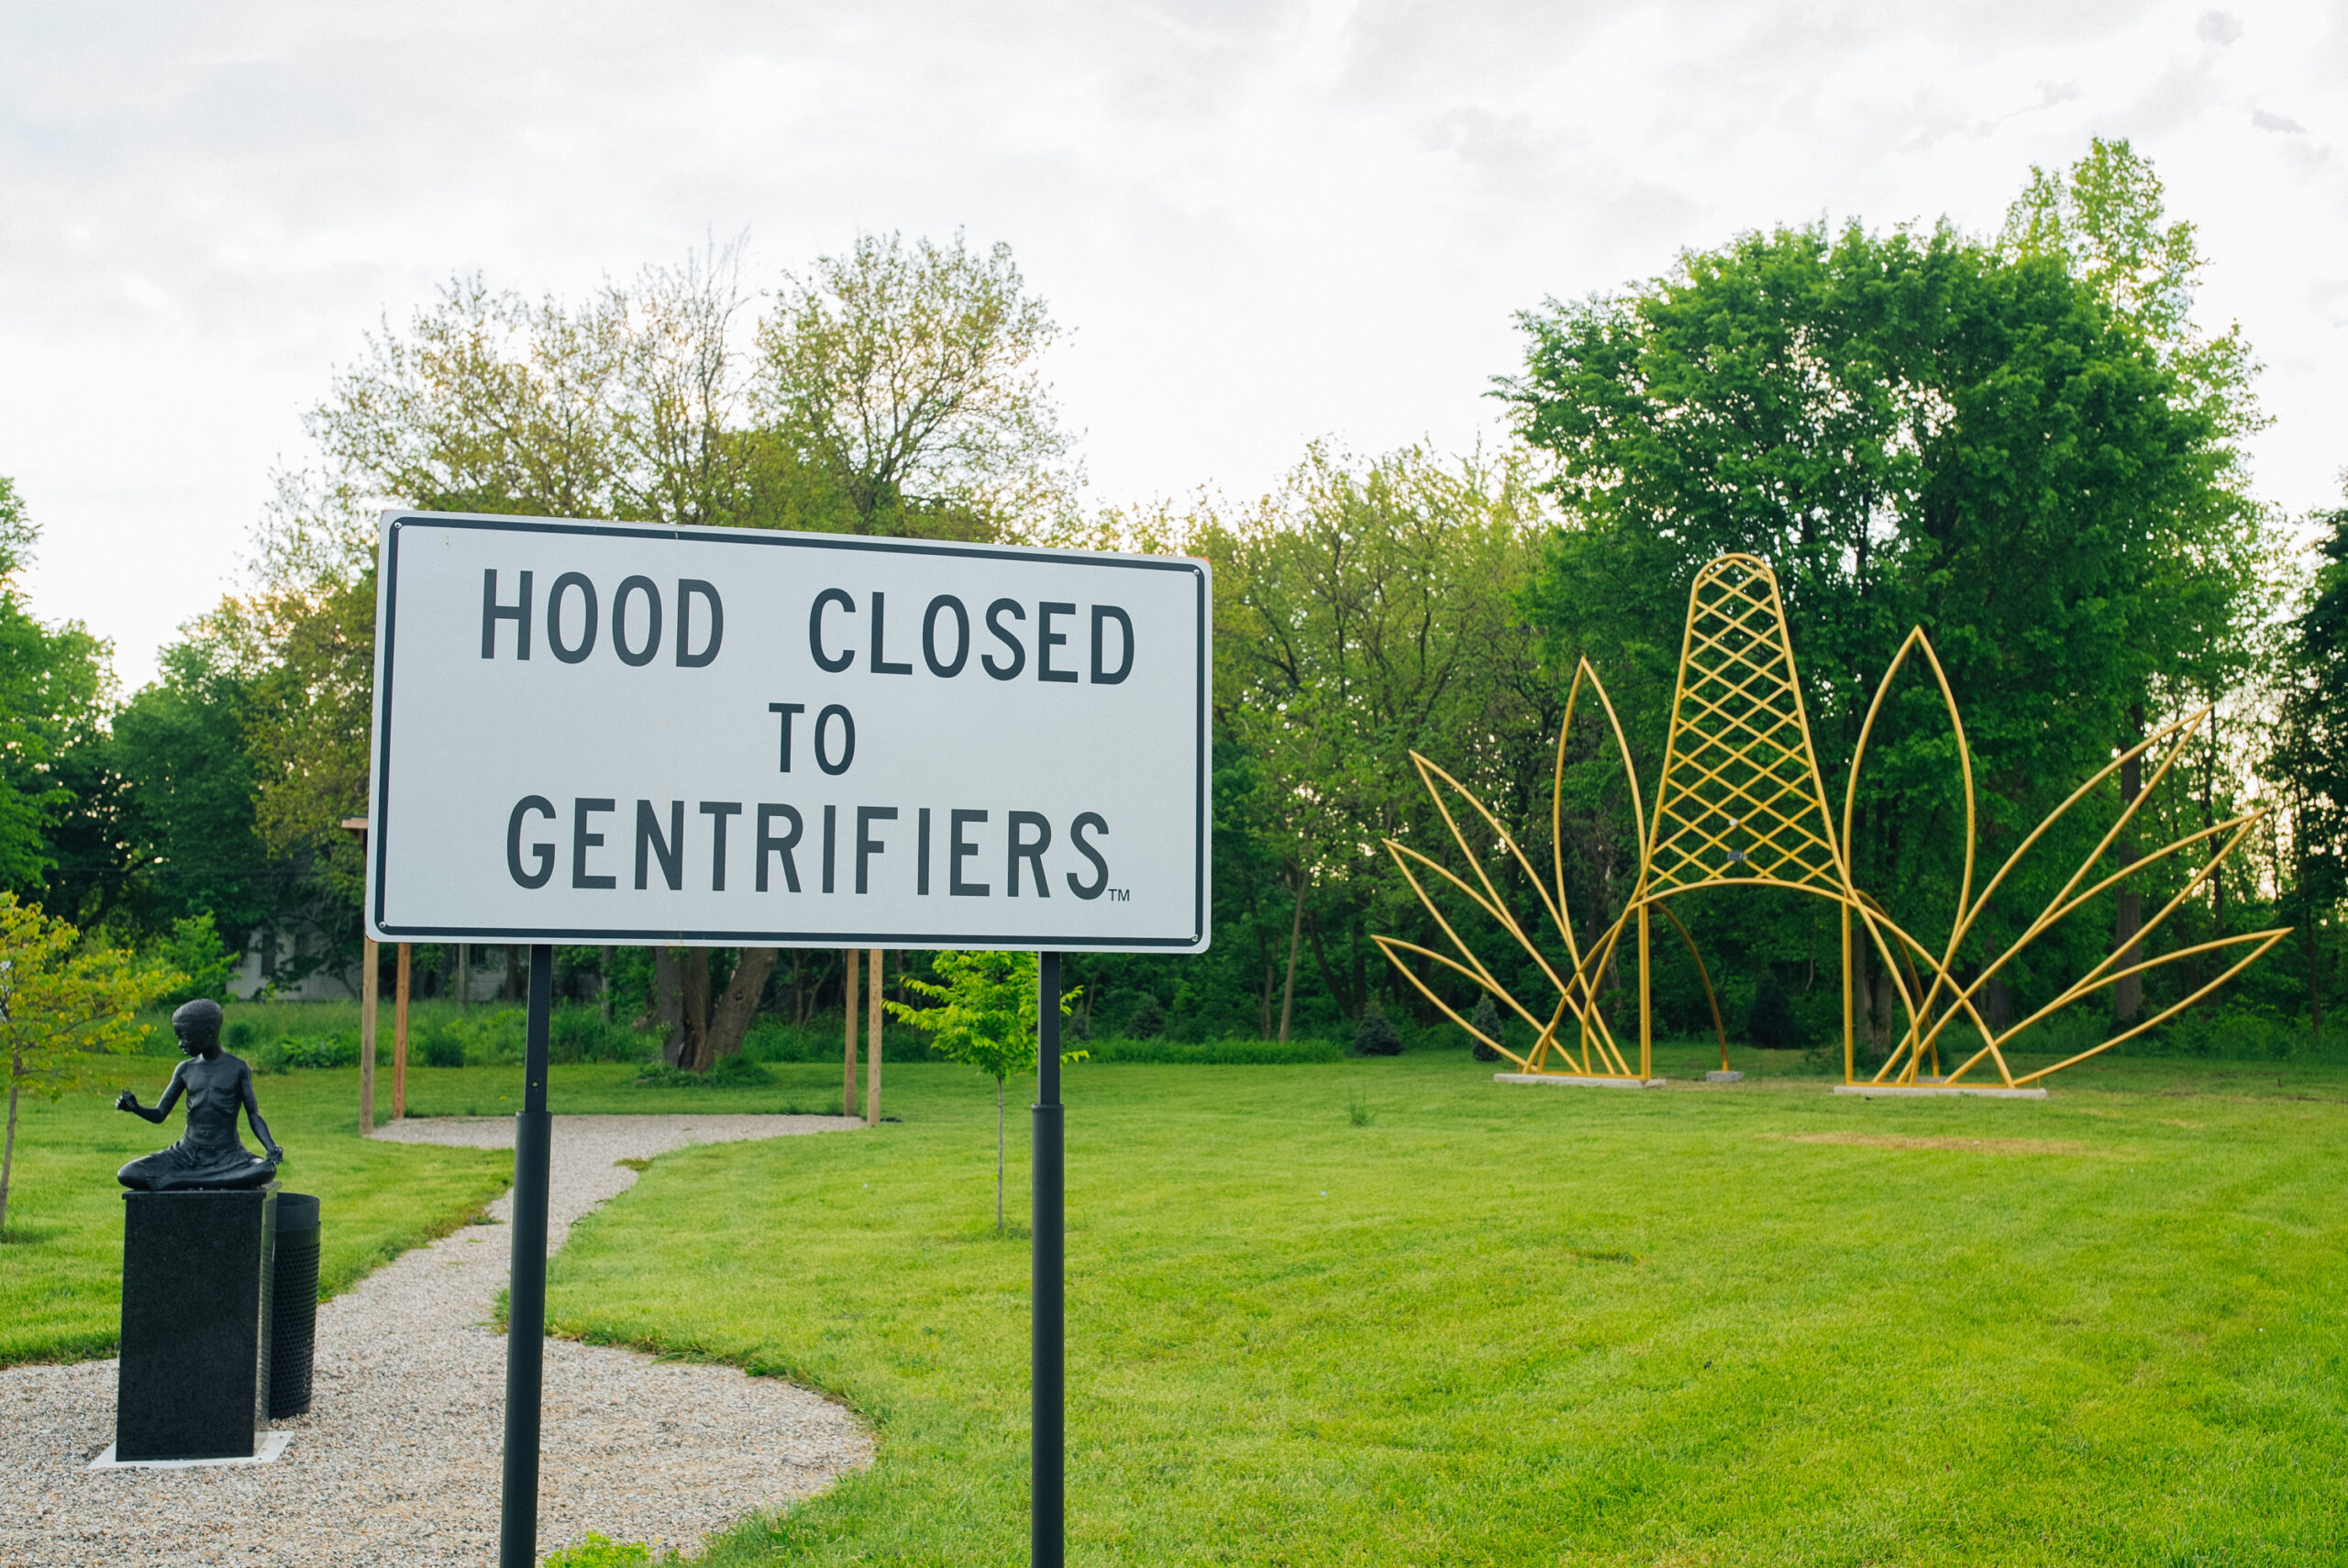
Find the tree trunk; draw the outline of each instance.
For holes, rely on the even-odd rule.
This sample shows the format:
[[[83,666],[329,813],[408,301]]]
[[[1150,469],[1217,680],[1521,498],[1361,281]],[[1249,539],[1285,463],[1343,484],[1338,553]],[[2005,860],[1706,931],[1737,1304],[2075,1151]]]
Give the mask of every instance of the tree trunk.
[[[758,1009],[768,978],[779,960],[781,949],[770,947],[746,947],[741,949],[732,977],[709,1015],[701,1043],[705,1060],[694,1070],[704,1071],[719,1060],[738,1053]]]
[[[606,1023],[613,1021],[615,1006],[614,988],[614,974],[616,948],[612,945],[604,945],[601,950],[601,1016]]]
[[[2319,912],[2308,878],[2309,868],[2305,856],[2300,855],[2298,865],[2298,881],[2303,907],[2305,935],[2304,943],[2311,1032],[2316,1044],[2320,1047],[2321,1043],[2323,1014]],[[2295,836],[2299,831],[2298,824],[2294,823]]]
[[[1342,1015],[1348,1020],[1358,1019],[1363,1010],[1362,1001],[1351,989],[1341,983],[1326,955],[1321,923],[1317,918],[1310,923],[1311,943],[1318,968],[1324,977],[1324,985],[1339,1006]]]
[[[1904,1010],[1895,977],[1888,967],[1877,972],[1869,1023],[1870,1044],[1878,1057],[1888,1055],[1895,1029],[1904,1032]]]
[[[2001,974],[1990,977],[1982,987],[1979,994],[1980,1010],[1984,1021],[1994,1033],[2001,1033],[2012,1024],[2014,1013],[2011,989]]]
[[[1279,1042],[1285,1044],[1290,1038],[1297,966],[1299,958],[1306,893],[1309,885],[1300,870],[1279,1021]]]
[[[1269,1041],[1272,1037],[1272,999],[1276,989],[1278,975],[1277,967],[1268,957],[1263,966],[1263,981],[1260,1014],[1259,1038]]]
[[[2124,969],[2141,962],[2141,945],[2136,939],[2143,923],[2143,895],[2139,889],[2124,884],[2116,899],[2115,946],[2121,954],[2115,968]],[[2132,1023],[2143,1008],[2143,976],[2132,974],[2114,983],[2113,1010],[2116,1022],[2122,1027]],[[2120,770],[2120,791],[2124,807],[2136,801],[2142,791],[2142,755],[2123,762]],[[2137,858],[2133,832],[2123,834],[2114,845],[2124,865]],[[2132,745],[2143,738],[2143,716],[2141,706],[2131,709]]]
[[[679,960],[680,1034],[679,1065],[695,1072],[705,1072],[712,1060],[709,1043],[711,1010],[709,948],[695,947],[683,950]]]
[[[460,1011],[468,1010],[471,996],[470,944],[461,943],[457,947],[456,986],[458,1004]]]
[[[674,1068],[683,1058],[685,1037],[681,998],[682,988],[679,949],[663,946],[654,948],[654,982],[653,1020],[662,1035],[662,1062]]]
[[[5,1152],[0,1152],[0,1235],[5,1235],[7,1202],[13,1166],[13,1149],[17,1129],[19,1086],[17,1075],[21,1069],[21,1055],[12,1051],[12,1068],[9,1089]]]

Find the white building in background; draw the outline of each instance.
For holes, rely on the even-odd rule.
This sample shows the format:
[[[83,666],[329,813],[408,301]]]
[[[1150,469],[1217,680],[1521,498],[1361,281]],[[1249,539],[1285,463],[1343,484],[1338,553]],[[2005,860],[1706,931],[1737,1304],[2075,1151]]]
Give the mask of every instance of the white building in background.
[[[235,997],[255,1000],[275,982],[274,999],[289,1001],[348,1001],[360,996],[361,969],[355,962],[340,972],[324,966],[312,970],[296,982],[282,983],[278,977],[297,970],[308,952],[301,933],[254,932],[249,935],[232,986]],[[502,946],[473,946],[468,988],[472,1001],[496,1000],[506,982],[505,951]],[[392,990],[387,966],[382,995],[388,999]],[[450,976],[448,994],[453,995],[454,977]]]

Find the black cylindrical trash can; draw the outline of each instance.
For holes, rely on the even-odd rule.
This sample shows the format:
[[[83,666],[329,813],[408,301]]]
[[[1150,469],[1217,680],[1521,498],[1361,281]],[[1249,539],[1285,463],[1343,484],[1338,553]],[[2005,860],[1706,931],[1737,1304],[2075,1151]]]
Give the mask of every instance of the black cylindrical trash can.
[[[279,1192],[274,1207],[275,1228],[270,1348],[268,1417],[276,1419],[305,1414],[311,1406],[321,1229],[321,1201],[315,1196]]]

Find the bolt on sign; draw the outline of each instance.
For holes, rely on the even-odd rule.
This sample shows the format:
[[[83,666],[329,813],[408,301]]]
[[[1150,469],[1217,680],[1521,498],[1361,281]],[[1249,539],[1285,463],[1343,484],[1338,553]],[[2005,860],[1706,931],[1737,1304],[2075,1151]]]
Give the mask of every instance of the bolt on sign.
[[[380,569],[367,929],[380,940],[1197,952],[1209,944],[1209,569],[1194,559],[829,536],[395,513],[384,517]]]

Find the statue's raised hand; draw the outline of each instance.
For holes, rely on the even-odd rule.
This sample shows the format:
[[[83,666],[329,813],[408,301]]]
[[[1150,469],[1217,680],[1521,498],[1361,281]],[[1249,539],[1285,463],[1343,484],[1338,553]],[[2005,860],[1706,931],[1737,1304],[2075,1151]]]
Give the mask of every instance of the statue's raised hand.
[[[138,1111],[143,1109],[132,1090],[126,1088],[118,1093],[115,1105],[116,1110]]]

